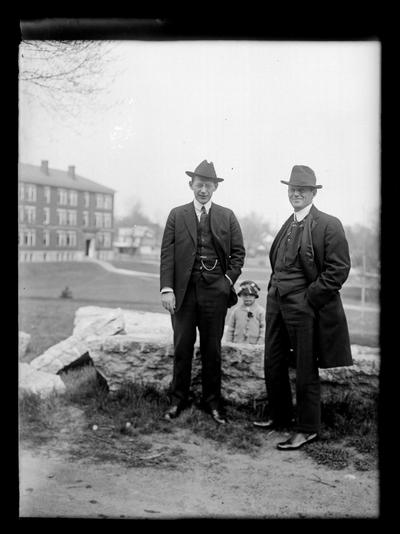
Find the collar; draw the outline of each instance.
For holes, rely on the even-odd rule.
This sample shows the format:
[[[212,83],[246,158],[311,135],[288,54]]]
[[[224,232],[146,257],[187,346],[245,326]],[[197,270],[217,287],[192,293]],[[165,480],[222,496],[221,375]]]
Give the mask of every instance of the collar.
[[[193,201],[196,212],[199,217],[201,210],[201,209],[203,205],[204,205],[207,215],[209,211],[212,203],[212,201],[211,199],[205,204],[202,204],[195,199]]]
[[[310,204],[301,210],[294,212],[294,220],[298,222],[302,221],[309,213],[313,205],[313,203],[310,203]]]

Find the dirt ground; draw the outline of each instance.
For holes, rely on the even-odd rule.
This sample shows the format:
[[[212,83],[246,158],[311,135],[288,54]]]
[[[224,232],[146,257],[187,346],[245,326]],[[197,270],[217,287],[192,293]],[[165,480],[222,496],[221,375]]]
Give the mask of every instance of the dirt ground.
[[[194,434],[185,429],[177,428],[172,434],[151,434],[151,451],[146,458],[150,460],[168,453],[171,461],[164,463],[150,462],[132,466],[122,463],[99,462],[87,455],[84,459],[71,457],[67,437],[62,434],[45,445],[36,446],[20,443],[19,467],[20,471],[20,517],[112,518],[131,519],[233,518],[265,519],[273,518],[379,518],[379,475],[377,470],[359,471],[349,468],[333,470],[315,463],[304,451],[278,451],[275,444],[288,436],[284,433],[263,432],[263,446],[253,454],[232,453],[218,444]]]

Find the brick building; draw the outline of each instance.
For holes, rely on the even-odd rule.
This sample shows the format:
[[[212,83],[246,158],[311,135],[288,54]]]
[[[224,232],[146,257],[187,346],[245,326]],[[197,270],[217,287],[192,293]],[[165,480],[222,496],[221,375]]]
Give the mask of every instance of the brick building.
[[[19,261],[75,261],[90,257],[107,260],[113,259],[113,228],[114,190],[75,174],[75,166],[69,166],[67,171],[49,168],[48,161],[42,160],[41,166],[19,163],[19,198],[18,202],[19,214]]]

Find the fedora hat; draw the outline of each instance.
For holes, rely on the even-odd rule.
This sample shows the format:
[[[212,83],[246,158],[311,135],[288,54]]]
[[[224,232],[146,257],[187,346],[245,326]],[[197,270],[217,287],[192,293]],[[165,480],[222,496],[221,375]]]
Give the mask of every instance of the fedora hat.
[[[289,181],[290,182],[281,180],[280,182],[290,186],[307,187],[311,187],[317,189],[322,187],[322,185],[316,185],[316,177],[314,171],[310,167],[302,165],[295,165],[292,170]]]
[[[196,168],[194,172],[189,171],[185,171],[188,176],[193,177],[197,176],[205,179],[212,180],[216,182],[220,182],[225,179],[217,177],[214,166],[212,162],[207,162],[207,160],[203,160]]]

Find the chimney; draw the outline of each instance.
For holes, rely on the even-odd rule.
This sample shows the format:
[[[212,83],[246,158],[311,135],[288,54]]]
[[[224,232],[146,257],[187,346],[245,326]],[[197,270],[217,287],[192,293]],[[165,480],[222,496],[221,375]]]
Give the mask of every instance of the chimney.
[[[41,163],[41,170],[44,174],[48,175],[49,173],[48,164],[48,160],[42,160]]]
[[[68,167],[68,174],[71,178],[75,179],[75,166],[72,166],[72,165]]]

